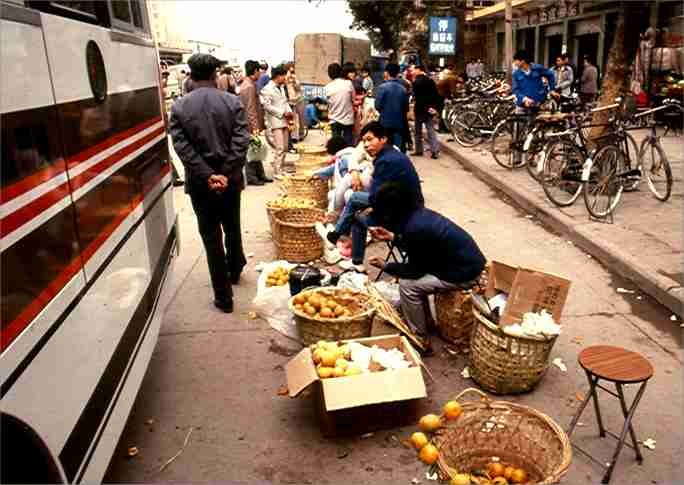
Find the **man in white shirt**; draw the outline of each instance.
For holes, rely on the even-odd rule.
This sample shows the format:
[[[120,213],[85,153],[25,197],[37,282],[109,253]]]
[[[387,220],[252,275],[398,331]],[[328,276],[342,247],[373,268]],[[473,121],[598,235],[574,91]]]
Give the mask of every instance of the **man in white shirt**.
[[[333,63],[328,66],[328,75],[332,81],[325,86],[325,93],[328,103],[328,117],[331,123],[332,136],[340,136],[344,139],[348,146],[352,146],[352,132],[354,121],[353,101],[355,93],[352,82],[348,79],[344,78],[342,67],[337,63]]]

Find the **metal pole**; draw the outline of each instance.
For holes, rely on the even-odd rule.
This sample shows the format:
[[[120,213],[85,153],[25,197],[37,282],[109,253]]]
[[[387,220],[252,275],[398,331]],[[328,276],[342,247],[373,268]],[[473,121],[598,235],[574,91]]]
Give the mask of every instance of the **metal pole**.
[[[506,78],[508,83],[511,84],[513,55],[512,34],[512,0],[505,0],[505,58]]]

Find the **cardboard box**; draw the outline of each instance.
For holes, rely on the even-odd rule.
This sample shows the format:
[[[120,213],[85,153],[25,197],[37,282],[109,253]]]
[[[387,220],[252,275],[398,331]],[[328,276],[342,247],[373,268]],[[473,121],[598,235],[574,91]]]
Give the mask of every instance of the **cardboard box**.
[[[427,396],[421,369],[421,359],[405,337],[398,335],[354,339],[354,341],[370,347],[377,345],[383,349],[399,348],[414,365],[405,369],[389,370],[346,377],[319,379],[312,358],[311,350],[307,347],[294,357],[286,366],[286,373],[289,395],[295,397],[308,387],[313,386],[313,397],[318,413],[321,431],[324,436],[334,436],[360,434],[391,427],[397,427],[415,423],[417,419],[417,401]]]
[[[500,321],[501,325],[508,325],[521,322],[524,314],[528,312],[538,312],[545,308],[552,315],[554,320],[560,324],[562,313],[568,294],[571,285],[571,281],[560,276],[532,269],[511,266],[497,261],[492,261],[490,267],[488,285],[485,296],[489,299],[501,291],[508,294],[508,300]]]

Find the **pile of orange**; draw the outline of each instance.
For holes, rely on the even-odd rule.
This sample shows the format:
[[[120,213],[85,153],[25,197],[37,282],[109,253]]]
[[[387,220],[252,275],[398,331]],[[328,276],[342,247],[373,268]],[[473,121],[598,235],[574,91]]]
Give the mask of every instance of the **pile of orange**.
[[[283,286],[289,284],[289,271],[282,267],[278,267],[267,276],[266,285],[268,287],[279,286]]]
[[[293,300],[294,308],[299,311],[305,313],[307,316],[319,318],[333,318],[348,317],[353,315],[352,311],[346,306],[333,298],[324,296],[314,292],[310,292],[306,294],[301,293],[296,295]]]

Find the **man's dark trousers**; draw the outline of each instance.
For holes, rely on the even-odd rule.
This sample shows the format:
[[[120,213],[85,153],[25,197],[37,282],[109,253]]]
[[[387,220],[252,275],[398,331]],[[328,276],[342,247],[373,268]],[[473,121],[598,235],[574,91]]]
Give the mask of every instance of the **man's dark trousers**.
[[[233,295],[230,279],[237,280],[246,262],[242,246],[240,216],[241,192],[241,187],[230,187],[223,193],[218,193],[207,190],[198,190],[190,193],[193,208],[198,220],[198,227],[206,252],[211,280],[216,300],[231,299]]]

